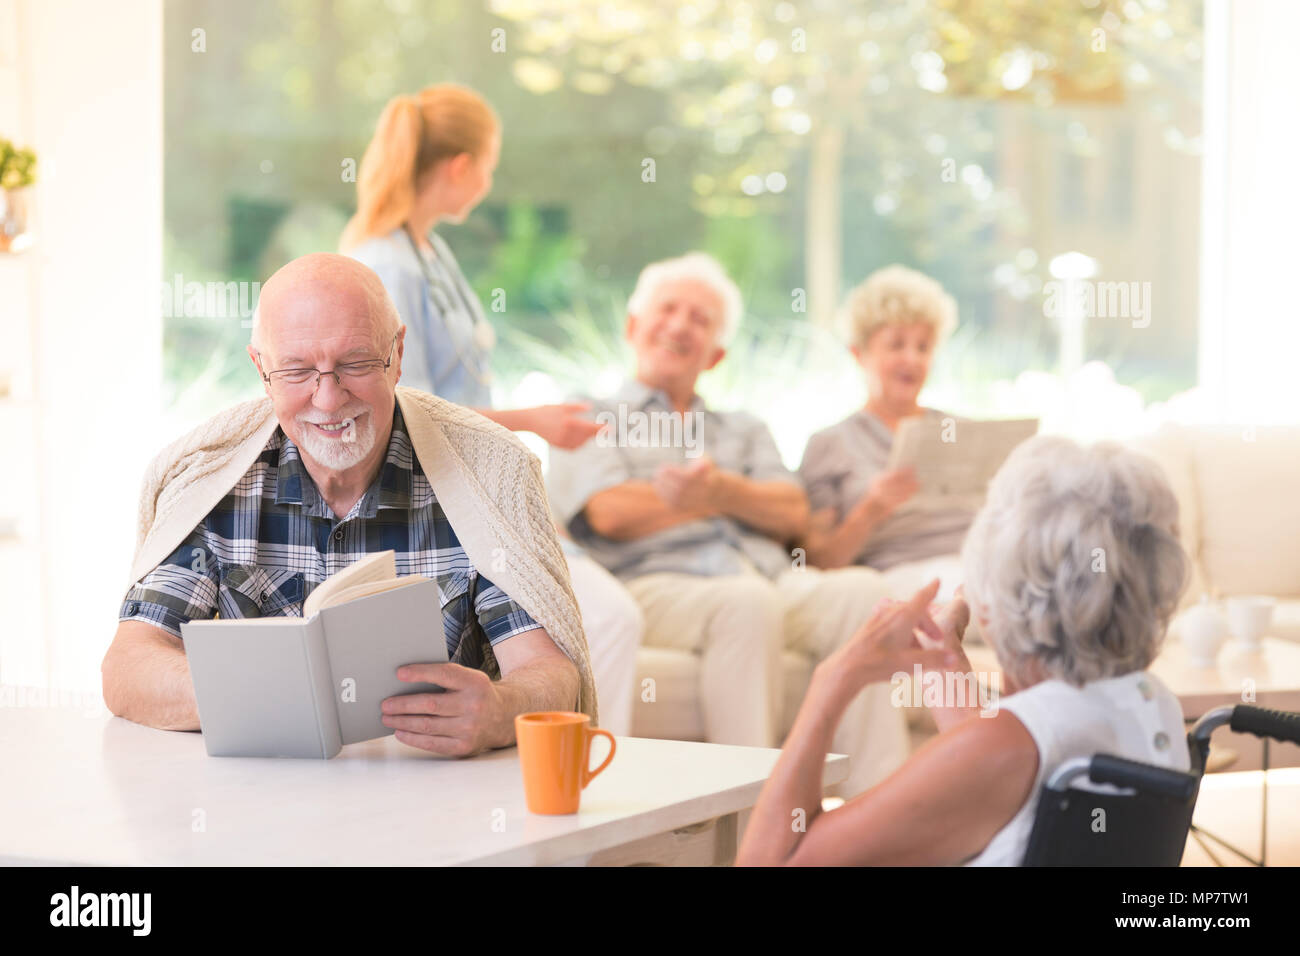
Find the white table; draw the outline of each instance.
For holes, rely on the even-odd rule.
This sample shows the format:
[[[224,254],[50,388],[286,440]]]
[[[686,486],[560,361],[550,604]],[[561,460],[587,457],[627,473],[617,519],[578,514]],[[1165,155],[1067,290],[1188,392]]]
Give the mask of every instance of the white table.
[[[752,808],[779,755],[778,750],[620,737],[614,762],[584,792],[579,814],[543,817],[526,811],[517,752],[513,747],[464,760],[438,758],[387,738],[349,746],[331,760],[210,758],[199,734],[153,730],[116,717],[65,708],[0,708],[0,760],[6,783],[0,790],[0,864],[217,865],[514,865],[658,863],[729,863],[735,855],[738,813]],[[823,788],[842,781],[848,774],[848,757],[830,754],[824,767]],[[603,758],[605,741],[594,742],[593,765]]]
[[[1187,719],[1194,719],[1219,706],[1249,703],[1262,707],[1284,710],[1300,710],[1300,644],[1285,640],[1265,637],[1257,650],[1245,650],[1237,640],[1229,640],[1220,651],[1213,668],[1193,667],[1185,646],[1176,639],[1167,641],[1150,670],[1179,696]],[[1246,699],[1247,691],[1254,696],[1253,700]]]

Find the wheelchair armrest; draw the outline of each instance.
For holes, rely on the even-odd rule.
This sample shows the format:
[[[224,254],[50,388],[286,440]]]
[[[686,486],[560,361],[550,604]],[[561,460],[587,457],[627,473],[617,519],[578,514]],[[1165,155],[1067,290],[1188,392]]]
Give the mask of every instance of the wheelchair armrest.
[[[1186,801],[1193,798],[1199,782],[1197,777],[1188,773],[1150,765],[1106,754],[1096,754],[1091,760],[1089,777],[1092,782],[1132,788],[1180,801]]]

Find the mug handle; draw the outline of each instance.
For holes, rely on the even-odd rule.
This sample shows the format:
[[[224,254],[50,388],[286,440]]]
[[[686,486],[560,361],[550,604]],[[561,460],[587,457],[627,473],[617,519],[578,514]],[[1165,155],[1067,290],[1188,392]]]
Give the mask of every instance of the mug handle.
[[[582,789],[586,788],[591,781],[609,765],[613,758],[616,750],[615,738],[609,731],[597,728],[587,728],[589,746],[593,737],[600,735],[608,738],[610,746],[609,753],[603,762],[593,771],[584,766]]]

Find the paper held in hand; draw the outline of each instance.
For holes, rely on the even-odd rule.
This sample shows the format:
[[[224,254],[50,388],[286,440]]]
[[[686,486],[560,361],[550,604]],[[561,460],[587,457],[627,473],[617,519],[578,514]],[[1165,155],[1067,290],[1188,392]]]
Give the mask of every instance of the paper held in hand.
[[[902,508],[911,509],[960,507],[977,508],[983,503],[989,482],[1015,447],[1037,433],[1039,422],[1035,419],[977,421],[953,418],[914,417],[900,423],[894,438],[887,468],[892,469],[910,466],[915,469],[920,490]]]
[[[433,683],[399,681],[395,673],[402,665],[448,661],[438,582],[418,575],[397,576],[393,550],[366,556],[319,584],[303,606],[303,617],[261,617],[183,622],[182,631],[206,749],[213,756],[333,757],[344,745],[394,733],[382,723],[381,700],[391,696],[442,691]]]

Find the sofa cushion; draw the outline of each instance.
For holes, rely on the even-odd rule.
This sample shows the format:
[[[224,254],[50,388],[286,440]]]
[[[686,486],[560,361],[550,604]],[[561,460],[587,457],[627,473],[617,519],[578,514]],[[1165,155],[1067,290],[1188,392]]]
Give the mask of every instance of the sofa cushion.
[[[1223,595],[1264,594],[1281,597],[1300,596],[1300,470],[1300,428],[1246,428],[1225,426],[1190,429],[1191,445],[1201,516],[1201,563],[1211,584]]]
[[[632,736],[662,739],[703,741],[702,724],[698,695],[700,663],[696,654],[678,650],[643,646],[637,653],[636,688],[632,721]]]
[[[697,654],[679,650],[643,646],[637,653],[637,695],[633,706],[632,736],[693,741],[706,740],[699,695],[700,659]],[[785,650],[782,656],[783,680],[783,712],[781,716],[780,733],[782,740],[792,725],[811,678],[813,662],[807,655]],[[654,701],[646,701],[646,678],[653,679]]]

